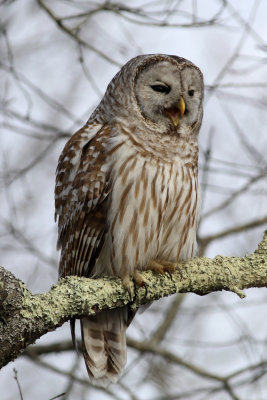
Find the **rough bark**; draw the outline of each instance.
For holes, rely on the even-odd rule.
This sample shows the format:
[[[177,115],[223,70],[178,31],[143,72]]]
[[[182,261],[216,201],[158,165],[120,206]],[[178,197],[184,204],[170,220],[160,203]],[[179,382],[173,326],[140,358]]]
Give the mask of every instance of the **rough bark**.
[[[120,307],[126,304],[135,309],[141,305],[178,292],[182,293],[191,292],[200,295],[205,295],[215,291],[226,290],[235,292],[241,297],[246,297],[242,290],[253,287],[267,287],[267,230],[263,239],[254,253],[243,257],[232,257],[218,256],[213,259],[209,259],[205,257],[195,259],[177,264],[180,269],[171,276],[167,274],[158,274],[148,271],[141,273],[146,284],[144,287],[136,288],[132,282],[131,293],[125,290],[120,279],[114,278],[89,279],[72,276],[62,279],[46,293],[33,295],[24,284],[1,266],[0,269],[0,368],[18,356],[25,348],[47,332],[54,330],[70,318],[93,314],[103,309]]]

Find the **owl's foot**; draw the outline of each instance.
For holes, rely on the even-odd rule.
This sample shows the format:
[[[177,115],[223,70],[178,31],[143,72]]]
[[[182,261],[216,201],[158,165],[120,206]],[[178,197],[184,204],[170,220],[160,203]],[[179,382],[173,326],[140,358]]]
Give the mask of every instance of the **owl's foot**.
[[[131,282],[129,278],[130,277],[126,277],[122,279],[122,282],[125,289],[128,293],[129,295],[130,301],[133,301],[133,299],[131,287]]]
[[[134,271],[133,280],[134,282],[139,288],[142,287],[145,289],[145,295],[147,295],[147,285],[145,281],[144,281],[142,276],[138,270],[136,270]]]
[[[145,293],[147,296],[147,285],[143,279],[142,275],[136,270],[135,270],[133,275],[132,278],[135,285],[136,286],[140,288],[141,287],[145,288]],[[133,299],[132,295],[131,286],[131,282],[129,277],[127,277],[123,279],[123,285],[127,291],[130,297],[130,301],[134,301],[135,295]]]
[[[173,263],[168,261],[162,260],[152,260],[147,268],[157,273],[163,274],[168,273],[168,274],[172,279],[172,274],[178,270],[181,276],[182,274],[182,273],[180,269]]]

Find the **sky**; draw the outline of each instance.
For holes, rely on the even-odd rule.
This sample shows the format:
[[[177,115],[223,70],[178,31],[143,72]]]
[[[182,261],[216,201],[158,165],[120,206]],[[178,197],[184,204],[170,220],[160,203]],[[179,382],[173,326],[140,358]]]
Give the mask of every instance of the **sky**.
[[[265,217],[267,213],[266,200],[266,150],[267,146],[266,123],[267,52],[266,23],[267,6],[265,1],[227,1],[225,7],[221,1],[165,1],[170,13],[164,13],[162,2],[135,1],[135,7],[150,13],[150,18],[139,17],[135,14],[124,12],[122,16],[109,12],[96,13],[88,19],[63,19],[68,28],[79,27],[79,37],[86,46],[78,46],[71,36],[60,30],[37,2],[21,0],[0,5],[1,24],[5,27],[0,38],[0,87],[2,111],[0,118],[1,185],[0,234],[1,264],[25,282],[34,293],[46,291],[57,281],[58,254],[55,248],[57,233],[54,221],[54,183],[57,161],[69,134],[73,133],[84,124],[100,100],[108,83],[123,64],[138,54],[153,53],[175,54],[189,59],[201,68],[205,82],[204,118],[199,138],[200,154],[200,181],[203,194],[202,213],[199,236],[204,237]],[[200,300],[195,294],[188,295],[166,345],[189,360],[193,357],[201,365],[206,365],[208,359],[214,371],[227,373],[263,359],[267,349],[258,343],[265,338],[266,326],[262,318],[266,290],[248,290],[248,299],[242,302],[233,293],[213,294]],[[3,400],[18,398],[18,390],[13,377],[13,368],[18,369],[25,399],[36,399],[41,390],[47,390],[46,400],[56,394],[54,385],[63,390],[66,385],[66,378],[34,364],[31,360],[22,357],[1,370],[0,378]],[[263,234],[264,226],[212,241],[204,254],[212,258],[217,255],[240,256],[255,249]],[[131,337],[150,337],[144,326],[148,321],[155,328],[171,299],[163,299],[138,318],[128,332]],[[50,2],[45,3],[59,16],[68,16],[99,7],[103,2]],[[129,384],[133,389],[150,363],[147,359],[136,362],[136,353],[129,351]],[[239,340],[242,335],[251,338],[235,347],[197,348],[185,346],[187,340],[220,343]],[[264,399],[267,385],[266,379],[242,393],[242,400]],[[69,370],[75,362],[75,354],[45,356],[52,365]],[[69,339],[69,330],[66,324],[61,328],[37,341],[42,344]],[[140,399],[152,399],[159,387],[146,381],[140,387]],[[180,26],[192,23],[208,21],[219,12],[215,25],[208,23],[204,26]],[[112,59],[111,63],[92,50],[92,46]],[[77,374],[86,377],[85,368],[80,361]],[[133,6],[131,1],[123,1],[124,6]],[[81,388],[78,384],[75,390],[81,396]],[[156,26],[160,22],[174,26]],[[43,376],[38,385],[31,385],[39,380],[39,376]],[[186,384],[193,378],[186,375]],[[176,378],[171,375],[172,385]]]

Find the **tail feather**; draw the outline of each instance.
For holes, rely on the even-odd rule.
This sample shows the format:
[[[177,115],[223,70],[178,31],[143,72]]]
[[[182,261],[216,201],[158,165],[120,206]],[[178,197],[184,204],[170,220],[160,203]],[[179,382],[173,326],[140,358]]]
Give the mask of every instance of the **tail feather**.
[[[126,361],[126,348],[127,308],[125,307],[119,309],[103,311],[93,316],[89,316],[81,319],[82,343],[83,353],[89,377],[90,377],[92,382],[105,386],[106,386],[111,382],[115,383],[121,374]]]

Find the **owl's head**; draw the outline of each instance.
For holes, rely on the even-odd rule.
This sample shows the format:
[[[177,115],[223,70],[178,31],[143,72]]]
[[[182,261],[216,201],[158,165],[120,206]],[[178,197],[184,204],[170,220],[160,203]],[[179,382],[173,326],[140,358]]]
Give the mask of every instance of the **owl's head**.
[[[90,118],[96,118],[104,123],[111,123],[118,120],[123,121],[129,126],[136,127],[136,131],[146,129],[156,132],[177,134],[181,136],[186,136],[192,133],[197,133],[201,124],[203,112],[202,104],[203,98],[203,77],[199,68],[189,61],[180,57],[161,54],[153,54],[149,55],[142,55],[134,58],[124,65],[111,81],[101,102]]]
[[[133,83],[134,97],[135,95],[137,105],[143,118],[149,123],[157,126],[162,131],[170,131],[185,135],[197,130],[201,124],[203,112],[202,104],[203,98],[203,77],[201,71],[192,63],[184,59],[173,56],[166,56],[156,55],[145,59],[137,68],[135,77]]]

